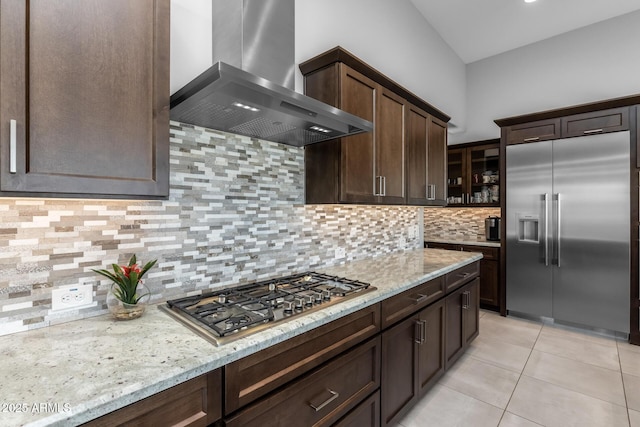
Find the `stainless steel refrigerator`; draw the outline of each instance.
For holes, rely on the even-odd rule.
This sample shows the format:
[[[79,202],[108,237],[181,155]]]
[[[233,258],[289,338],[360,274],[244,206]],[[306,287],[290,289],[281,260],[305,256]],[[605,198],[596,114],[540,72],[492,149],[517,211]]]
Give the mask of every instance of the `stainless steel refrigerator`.
[[[507,146],[506,151],[506,273],[507,310],[531,316],[552,318],[560,322],[625,333],[629,333],[630,297],[630,137],[629,131]]]

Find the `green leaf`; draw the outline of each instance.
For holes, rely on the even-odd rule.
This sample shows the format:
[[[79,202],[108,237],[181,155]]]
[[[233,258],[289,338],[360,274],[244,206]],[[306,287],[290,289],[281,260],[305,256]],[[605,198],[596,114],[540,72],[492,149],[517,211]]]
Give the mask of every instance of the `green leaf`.
[[[137,255],[133,254],[129,261],[128,267],[129,266],[130,266],[136,263],[136,256]]]

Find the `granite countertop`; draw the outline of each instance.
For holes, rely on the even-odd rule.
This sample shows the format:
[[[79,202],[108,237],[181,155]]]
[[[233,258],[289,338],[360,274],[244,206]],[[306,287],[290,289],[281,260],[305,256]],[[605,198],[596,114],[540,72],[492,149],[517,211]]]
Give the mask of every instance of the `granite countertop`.
[[[429,238],[425,237],[424,240],[425,242],[444,243],[450,244],[469,245],[481,246],[490,247],[500,247],[501,245],[499,241],[475,240],[469,240],[459,239],[451,238],[453,239],[437,238]]]
[[[68,426],[83,423],[251,354],[317,327],[480,259],[480,254],[429,249],[396,253],[319,270],[326,273],[370,282],[377,290],[277,325],[269,329],[224,345],[216,347],[154,306],[150,306],[142,318],[126,322],[118,322],[105,315],[16,334],[0,337],[0,362],[2,377],[0,392],[0,426]]]

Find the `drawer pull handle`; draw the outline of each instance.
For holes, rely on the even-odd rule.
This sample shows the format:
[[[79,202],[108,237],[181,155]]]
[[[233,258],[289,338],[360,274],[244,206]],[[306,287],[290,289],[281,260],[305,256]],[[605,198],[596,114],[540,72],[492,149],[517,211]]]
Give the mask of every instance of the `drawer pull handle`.
[[[589,134],[602,133],[604,129],[600,128],[598,129],[587,130],[583,131],[583,134]]]
[[[523,141],[526,142],[531,142],[540,140],[540,137],[538,136],[534,137],[525,138]]]
[[[17,160],[16,156],[17,146],[17,122],[13,118],[10,122],[10,162],[9,173],[13,174],[17,173]]]
[[[416,305],[425,301],[429,298],[429,295],[422,294],[418,294],[417,297],[412,297],[413,300]]]
[[[332,395],[329,398],[320,404],[316,405],[315,404],[310,402],[309,405],[312,408],[317,412],[321,410],[339,397],[339,393],[329,389],[326,390]]]
[[[466,273],[460,273],[459,272],[458,277],[465,278],[472,274],[468,272],[464,272]]]

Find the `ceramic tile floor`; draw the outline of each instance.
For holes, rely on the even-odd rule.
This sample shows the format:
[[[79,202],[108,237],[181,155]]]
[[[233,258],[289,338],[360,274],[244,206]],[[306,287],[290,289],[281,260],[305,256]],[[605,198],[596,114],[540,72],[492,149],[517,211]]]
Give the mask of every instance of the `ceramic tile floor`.
[[[410,412],[400,422],[401,427],[454,426],[488,427],[543,426],[579,426],[612,427],[623,426],[640,427],[640,346],[634,346],[625,342],[580,331],[516,318],[504,318],[493,312],[480,311],[480,334],[472,343],[466,353]]]

